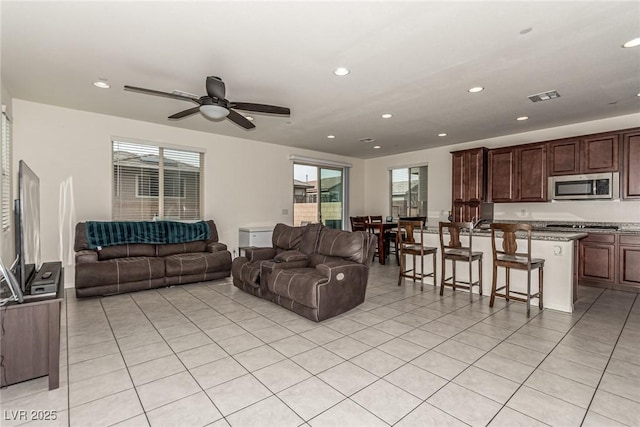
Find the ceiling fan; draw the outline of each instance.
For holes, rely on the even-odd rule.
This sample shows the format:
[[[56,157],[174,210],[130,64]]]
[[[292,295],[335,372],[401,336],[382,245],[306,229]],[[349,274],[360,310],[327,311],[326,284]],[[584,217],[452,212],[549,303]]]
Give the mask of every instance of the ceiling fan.
[[[256,127],[245,117],[232,109],[237,109],[245,111],[283,115],[290,115],[290,109],[285,107],[281,107],[263,104],[230,101],[225,98],[225,83],[218,77],[209,75],[206,79],[206,85],[207,95],[199,97],[183,92],[177,92],[171,93],[125,85],[124,89],[130,91],[188,101],[198,104],[198,106],[179,112],[168,117],[170,119],[180,119],[199,112],[206,117],[212,119],[221,119],[226,117],[233,122],[246,129],[251,129]]]

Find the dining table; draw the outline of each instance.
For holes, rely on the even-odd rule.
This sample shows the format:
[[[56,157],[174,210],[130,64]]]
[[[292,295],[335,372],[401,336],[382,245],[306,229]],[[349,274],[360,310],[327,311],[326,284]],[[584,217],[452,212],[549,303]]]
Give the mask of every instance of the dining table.
[[[367,231],[378,235],[378,253],[379,263],[384,266],[385,263],[386,256],[385,245],[385,233],[386,231],[397,227],[397,222],[365,222],[365,226]]]

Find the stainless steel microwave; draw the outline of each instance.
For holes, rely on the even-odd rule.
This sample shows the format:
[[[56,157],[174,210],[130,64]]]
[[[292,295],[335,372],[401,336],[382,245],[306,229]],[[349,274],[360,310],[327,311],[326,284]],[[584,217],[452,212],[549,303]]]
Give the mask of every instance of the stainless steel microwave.
[[[548,178],[548,200],[576,200],[599,199],[619,199],[619,173],[615,172],[599,173],[579,175],[553,176]]]

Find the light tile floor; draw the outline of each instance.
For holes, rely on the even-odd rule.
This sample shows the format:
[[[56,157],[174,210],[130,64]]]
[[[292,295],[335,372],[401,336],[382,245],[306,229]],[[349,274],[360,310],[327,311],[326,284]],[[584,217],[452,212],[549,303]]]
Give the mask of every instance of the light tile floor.
[[[636,294],[582,287],[574,314],[532,309],[532,317],[527,320],[523,304],[498,301],[493,309],[488,307],[488,298],[475,296],[471,304],[467,293],[447,290],[443,298],[428,284],[423,292],[409,281],[397,288],[397,267],[373,264],[365,304],[341,316],[317,324],[273,304],[240,291],[224,280],[107,297],[78,300],[70,290],[63,306],[63,327],[60,389],[48,391],[46,377],[1,389],[2,426],[24,425],[119,426],[349,426],[514,425],[595,426],[640,425],[640,302]],[[55,411],[56,421],[15,420],[16,411]]]

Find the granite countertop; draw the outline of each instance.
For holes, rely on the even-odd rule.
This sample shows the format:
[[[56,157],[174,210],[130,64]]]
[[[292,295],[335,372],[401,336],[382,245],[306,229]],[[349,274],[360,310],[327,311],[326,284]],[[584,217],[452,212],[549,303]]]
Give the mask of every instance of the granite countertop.
[[[537,230],[532,233],[532,240],[557,241],[570,241],[582,239],[588,235],[588,233],[584,231],[578,231],[574,230],[568,231],[555,231]],[[490,237],[491,233],[490,229],[484,228],[477,229],[474,229],[474,236],[481,237]],[[424,233],[433,234],[439,234],[439,227],[427,227]],[[516,238],[526,238],[526,233],[516,233]]]

